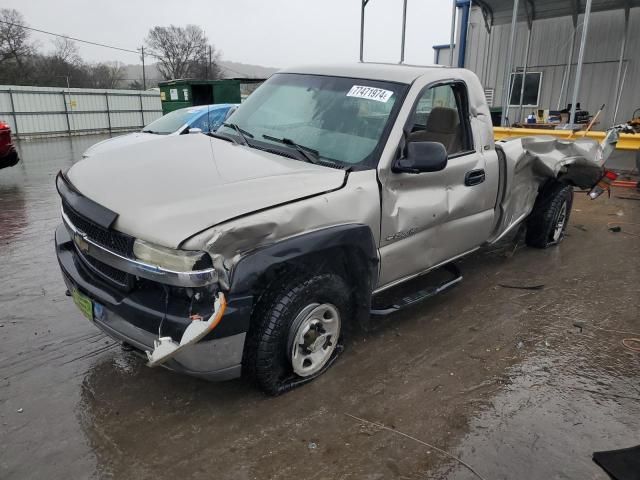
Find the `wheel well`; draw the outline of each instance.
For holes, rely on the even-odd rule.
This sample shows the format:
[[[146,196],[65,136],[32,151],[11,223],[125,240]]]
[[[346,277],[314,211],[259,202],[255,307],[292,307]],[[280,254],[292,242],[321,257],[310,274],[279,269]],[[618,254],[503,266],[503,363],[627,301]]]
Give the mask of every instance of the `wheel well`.
[[[566,187],[571,187],[571,190],[575,186],[568,182],[561,181],[555,178],[551,178],[539,185],[538,193],[534,207],[535,208],[541,203],[547,202],[550,198],[554,196],[558,191]]]
[[[271,288],[286,279],[299,278],[320,272],[333,273],[342,277],[351,288],[349,295],[352,302],[353,312],[358,318],[366,312],[367,316],[370,308],[371,294],[376,279],[372,278],[370,261],[362,250],[353,246],[337,246],[310,253],[273,265],[267,269],[257,278],[252,287],[252,293],[254,297],[254,307],[265,295]]]

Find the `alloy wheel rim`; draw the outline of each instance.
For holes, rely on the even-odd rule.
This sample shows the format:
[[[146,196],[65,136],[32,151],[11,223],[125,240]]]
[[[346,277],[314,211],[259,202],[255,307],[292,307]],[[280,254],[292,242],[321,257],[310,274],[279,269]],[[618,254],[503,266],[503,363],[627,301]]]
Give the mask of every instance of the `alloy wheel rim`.
[[[557,242],[561,238],[564,228],[566,222],[567,210],[567,205],[566,200],[562,205],[558,215],[552,237],[554,242]]]
[[[301,377],[305,377],[315,374],[323,368],[331,357],[337,345],[340,334],[341,324],[340,314],[334,305],[327,303],[319,304],[315,303],[305,307],[296,318],[292,324],[293,328],[289,343],[290,361],[294,372]]]

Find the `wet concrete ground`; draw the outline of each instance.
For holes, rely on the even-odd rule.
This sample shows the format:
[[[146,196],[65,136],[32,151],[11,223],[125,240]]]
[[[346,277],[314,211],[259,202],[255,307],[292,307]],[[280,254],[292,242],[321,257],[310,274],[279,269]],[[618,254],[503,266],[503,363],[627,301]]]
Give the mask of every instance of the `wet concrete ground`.
[[[116,478],[325,479],[467,479],[475,476],[459,463],[412,439],[353,419],[348,414],[384,425],[445,450],[462,459],[486,479],[604,479],[608,478],[590,459],[592,452],[640,444],[640,356],[622,346],[625,338],[640,337],[640,236],[640,202],[614,197],[633,195],[629,190],[616,190],[613,197],[592,202],[578,194],[565,242],[544,252],[510,244],[466,258],[461,265],[466,277],[459,287],[386,322],[373,333],[357,334],[335,366],[316,382],[277,398],[266,398],[242,381],[214,384],[143,366],[143,361],[125,352],[86,321],[66,296],[53,251],[52,233],[59,220],[59,205],[53,181],[57,170],[70,165],[96,137],[22,142],[23,163],[0,173],[0,479]],[[541,290],[509,289],[498,285],[543,285]],[[607,231],[607,222],[624,222],[620,234]]]

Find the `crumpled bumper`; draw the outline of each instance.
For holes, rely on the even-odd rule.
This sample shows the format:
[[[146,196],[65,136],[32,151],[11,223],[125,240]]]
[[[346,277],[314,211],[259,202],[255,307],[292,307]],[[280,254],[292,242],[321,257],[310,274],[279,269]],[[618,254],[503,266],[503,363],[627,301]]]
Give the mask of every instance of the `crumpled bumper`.
[[[66,286],[70,291],[78,290],[94,302],[94,318],[92,323],[112,338],[132,346],[137,352],[147,360],[147,352],[152,352],[158,339],[157,334],[138,327],[117,313],[115,306],[118,300],[109,292],[104,289],[78,264],[79,260],[75,256],[73,244],[66,230],[62,226],[56,230],[56,252]],[[212,380],[226,380],[239,377],[241,373],[241,365],[246,333],[241,332],[219,338],[201,340],[182,349],[164,361],[159,363],[164,367],[177,372]]]
[[[241,375],[241,362],[246,334],[242,333],[228,337],[196,343],[180,351],[160,365],[170,370],[215,381],[219,381],[237,378]],[[126,343],[134,348],[136,352],[147,358],[146,352],[153,350],[157,336],[136,327],[106,308],[101,319],[95,318],[93,323],[110,337]]]

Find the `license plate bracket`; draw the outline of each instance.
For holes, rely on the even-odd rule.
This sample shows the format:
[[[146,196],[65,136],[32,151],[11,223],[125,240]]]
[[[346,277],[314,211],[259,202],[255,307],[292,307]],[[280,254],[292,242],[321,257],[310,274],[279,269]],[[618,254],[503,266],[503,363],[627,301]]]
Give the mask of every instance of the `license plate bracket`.
[[[83,315],[90,320],[93,321],[94,317],[93,312],[93,301],[83,294],[76,289],[72,290],[72,297],[74,302]]]

